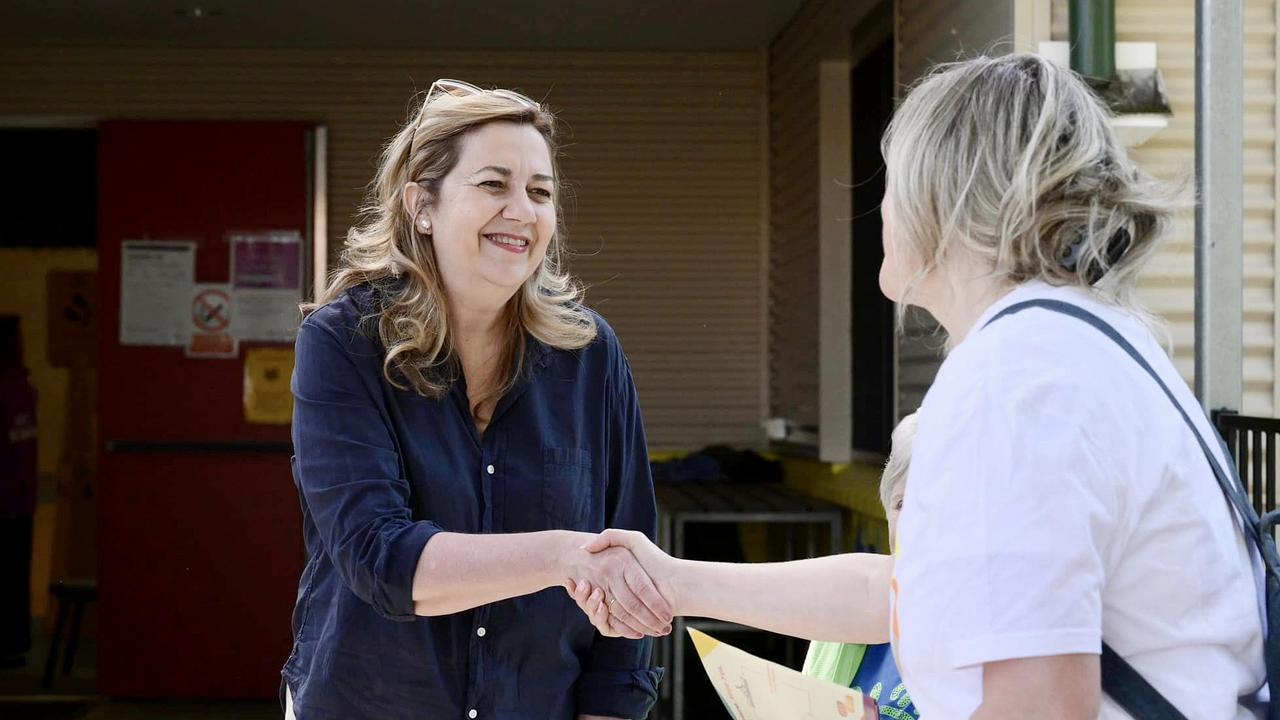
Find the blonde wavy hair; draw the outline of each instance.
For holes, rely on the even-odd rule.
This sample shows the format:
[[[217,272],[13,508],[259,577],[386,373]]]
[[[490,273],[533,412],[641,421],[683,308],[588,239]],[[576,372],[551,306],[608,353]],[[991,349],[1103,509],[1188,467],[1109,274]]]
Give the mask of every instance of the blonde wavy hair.
[[[995,58],[984,57],[938,66],[912,89],[895,113],[882,141],[897,247],[905,249],[919,268],[905,284],[898,317],[921,281],[937,268],[952,247],[960,246],[990,266],[992,279],[1015,285],[1037,278],[1053,285],[1083,287],[1101,299],[1136,313],[1156,330],[1160,324],[1137,304],[1134,295],[1138,274],[1157,249],[1180,202],[1180,188],[1159,183],[1130,162],[1114,131],[1109,111],[1079,76],[1035,54],[1012,54]]]
[[[442,179],[457,165],[463,138],[473,130],[492,122],[511,122],[533,126],[547,142],[553,165],[557,224],[541,265],[506,306],[506,340],[497,375],[504,380],[487,397],[470,399],[474,406],[510,390],[523,370],[529,336],[553,348],[572,350],[586,346],[596,337],[596,323],[590,312],[581,306],[582,286],[564,270],[563,186],[558,167],[555,117],[546,107],[512,91],[478,89],[473,93],[428,93],[417,112],[384,147],[376,175],[370,184],[359,222],[349,231],[338,269],[314,302],[302,305],[304,315],[339,298],[356,285],[369,284],[375,288],[379,306],[375,315],[379,337],[386,351],[383,367],[386,379],[394,386],[434,398],[442,396],[456,379],[458,373],[445,294],[431,235],[418,233],[401,202],[405,185],[417,181],[428,191],[429,203],[437,200]]]

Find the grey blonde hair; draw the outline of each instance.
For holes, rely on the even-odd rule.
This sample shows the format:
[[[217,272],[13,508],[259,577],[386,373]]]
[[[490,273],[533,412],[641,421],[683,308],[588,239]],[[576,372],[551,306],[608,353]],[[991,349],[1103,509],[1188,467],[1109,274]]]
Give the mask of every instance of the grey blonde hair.
[[[892,432],[890,454],[882,474],[879,490],[880,499],[886,511],[890,508],[894,488],[906,479],[911,459],[912,447],[918,424],[917,412],[904,417]]]
[[[896,247],[907,252],[916,271],[905,283],[899,313],[921,283],[957,245],[990,266],[993,280],[1016,285],[1036,278],[1053,285],[1084,287],[1103,300],[1132,311],[1156,325],[1133,299],[1138,274],[1158,246],[1179,203],[1179,189],[1157,182],[1130,162],[1112,127],[1108,110],[1079,76],[1034,54],[1013,54],[996,58],[982,57],[937,67],[912,89],[895,114],[881,144],[887,167],[886,186],[891,197]]]
[[[597,329],[593,316],[581,305],[582,287],[563,268],[563,187],[558,166],[554,116],[546,107],[513,93],[488,90],[466,96],[441,93],[425,98],[419,110],[385,146],[361,211],[361,221],[350,229],[338,269],[315,302],[302,305],[304,314],[341,297],[348,289],[367,282],[376,289],[380,305],[376,317],[378,333],[386,351],[383,367],[385,378],[394,385],[430,397],[440,397],[457,377],[445,292],[430,234],[420,234],[402,204],[403,188],[412,181],[426,188],[430,203],[438,200],[441,181],[457,164],[463,138],[473,130],[495,121],[532,125],[547,142],[553,164],[557,226],[541,264],[506,307],[506,341],[499,367],[500,386],[485,398],[470,398],[473,404],[510,390],[523,369],[528,336],[557,349],[578,349],[593,341]]]

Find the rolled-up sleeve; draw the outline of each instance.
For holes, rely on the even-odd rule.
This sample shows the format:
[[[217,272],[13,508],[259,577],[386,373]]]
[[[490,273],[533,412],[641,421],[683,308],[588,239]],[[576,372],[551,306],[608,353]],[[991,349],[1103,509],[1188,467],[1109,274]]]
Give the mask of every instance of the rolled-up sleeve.
[[[433,522],[412,520],[409,504],[410,486],[404,476],[390,421],[379,389],[381,360],[372,341],[348,329],[334,329],[317,322],[314,315],[301,325],[296,343],[296,363],[292,386],[294,397],[293,435],[298,486],[328,555],[346,586],[385,618],[402,621],[414,619],[413,582],[419,556],[431,536],[442,529]]]
[[[641,412],[630,368],[619,350],[611,384],[612,405],[608,433],[609,455],[609,477],[606,497],[609,527],[643,531],[651,539],[655,538],[657,521],[656,503]],[[577,708],[579,713],[633,719],[646,717],[657,698],[657,687],[664,669],[651,666],[652,637],[638,640],[597,636],[577,684]]]

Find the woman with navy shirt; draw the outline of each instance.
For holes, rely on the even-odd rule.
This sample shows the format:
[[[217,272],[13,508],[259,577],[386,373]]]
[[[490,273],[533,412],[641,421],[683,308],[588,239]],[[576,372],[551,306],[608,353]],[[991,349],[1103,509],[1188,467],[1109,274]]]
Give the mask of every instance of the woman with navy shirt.
[[[560,267],[559,188],[553,118],[546,109],[521,94],[441,80],[433,85],[416,117],[389,142],[372,185],[363,220],[349,235],[340,269],[299,328],[294,381],[294,476],[301,496],[307,554],[293,620],[294,648],[284,668],[286,715],[301,720],[431,718],[529,719],[642,718],[653,703],[660,671],[650,667],[650,644],[639,632],[607,639],[599,635],[561,586],[581,579],[605,589],[611,611],[651,635],[669,632],[670,608],[628,551],[595,555],[583,549],[591,533],[613,526],[654,534],[656,511],[643,427],[630,369],[616,337],[600,317],[578,304],[579,288]]]

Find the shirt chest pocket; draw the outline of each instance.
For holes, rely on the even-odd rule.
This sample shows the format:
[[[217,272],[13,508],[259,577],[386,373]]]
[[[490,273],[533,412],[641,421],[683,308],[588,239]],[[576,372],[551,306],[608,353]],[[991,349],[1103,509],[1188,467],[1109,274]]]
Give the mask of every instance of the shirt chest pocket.
[[[543,453],[543,481],[542,498],[543,508],[552,527],[560,529],[584,530],[587,522],[593,494],[593,480],[591,456],[584,450],[577,448],[561,448],[545,447]]]

